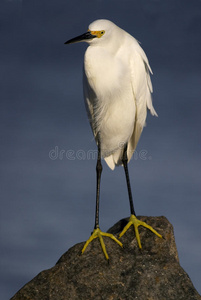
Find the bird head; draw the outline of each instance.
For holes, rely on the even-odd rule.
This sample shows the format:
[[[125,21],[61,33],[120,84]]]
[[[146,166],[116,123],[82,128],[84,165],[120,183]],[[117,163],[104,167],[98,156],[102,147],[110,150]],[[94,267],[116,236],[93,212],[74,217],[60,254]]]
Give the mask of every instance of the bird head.
[[[64,43],[66,44],[70,44],[80,42],[86,42],[90,44],[99,44],[103,43],[109,39],[107,38],[111,38],[111,34],[114,29],[114,28],[118,28],[115,24],[108,20],[102,19],[98,20],[97,20],[91,23],[88,28],[89,28],[87,32],[83,34],[69,40]]]

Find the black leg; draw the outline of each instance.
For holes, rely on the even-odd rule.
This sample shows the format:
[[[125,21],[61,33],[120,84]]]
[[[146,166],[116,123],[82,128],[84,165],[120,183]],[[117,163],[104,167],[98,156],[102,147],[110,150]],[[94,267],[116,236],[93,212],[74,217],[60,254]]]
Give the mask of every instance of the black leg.
[[[131,214],[133,215],[137,215],[135,213],[133,201],[131,188],[130,183],[128,168],[128,164],[127,149],[127,143],[124,148],[123,156],[122,160],[125,172],[126,179],[128,192],[129,199],[130,205]]]
[[[110,233],[102,232],[99,227],[99,210],[100,190],[100,185],[102,169],[101,158],[101,149],[100,140],[100,136],[99,133],[97,137],[98,139],[98,155],[96,169],[97,175],[97,179],[96,198],[96,203],[95,220],[95,224],[93,232],[92,232],[90,237],[86,242],[82,250],[82,254],[83,254],[87,247],[94,239],[98,237],[99,240],[101,245],[102,250],[108,262],[109,262],[109,257],[107,253],[103,237],[108,237],[115,241],[117,243],[122,247],[123,246],[121,242],[113,235]]]
[[[94,227],[95,229],[99,227],[99,208],[100,192],[100,183],[102,170],[101,157],[100,142],[99,133],[98,135],[98,155],[96,168],[97,178],[96,195],[96,206],[95,221],[95,225]]]
[[[131,190],[129,177],[128,168],[127,163],[128,165],[127,149],[127,145],[125,145],[124,149],[123,156],[122,160],[125,172],[127,184],[129,199],[130,205],[131,215],[127,224],[123,229],[119,236],[121,238],[130,227],[132,224],[134,227],[135,233],[139,249],[142,249],[138,228],[140,225],[150,230],[159,237],[162,238],[162,236],[155,230],[149,225],[144,222],[137,219],[135,213]]]

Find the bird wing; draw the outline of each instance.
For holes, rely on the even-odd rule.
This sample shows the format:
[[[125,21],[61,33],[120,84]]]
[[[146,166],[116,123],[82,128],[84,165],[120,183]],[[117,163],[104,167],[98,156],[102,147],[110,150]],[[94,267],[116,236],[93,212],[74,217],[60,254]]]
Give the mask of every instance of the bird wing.
[[[94,122],[95,118],[94,117],[94,108],[95,104],[97,101],[97,97],[95,93],[89,84],[85,73],[85,70],[83,70],[83,89],[85,104],[88,117],[88,119],[90,123],[93,133],[96,139],[97,134],[96,125]]]
[[[151,69],[146,55],[143,50],[140,46],[138,42],[134,39],[132,50],[132,54],[130,58],[131,81],[136,108],[136,112],[134,129],[132,135],[128,144],[128,160],[130,160],[139,140],[140,136],[145,125],[146,118],[147,114],[147,108],[150,110],[151,114],[157,116],[157,114],[152,104],[152,100],[151,93],[153,92],[152,85],[150,77],[150,73],[153,74]]]

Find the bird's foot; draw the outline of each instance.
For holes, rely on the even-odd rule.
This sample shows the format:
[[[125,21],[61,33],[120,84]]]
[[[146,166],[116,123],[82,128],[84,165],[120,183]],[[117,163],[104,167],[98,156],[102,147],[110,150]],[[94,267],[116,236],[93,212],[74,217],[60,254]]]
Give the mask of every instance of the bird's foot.
[[[109,233],[103,232],[101,231],[99,227],[98,227],[96,228],[95,228],[92,234],[88,240],[86,242],[82,250],[82,255],[91,241],[92,242],[95,238],[97,238],[98,237],[100,241],[101,246],[104,254],[107,260],[109,259],[109,257],[106,250],[105,244],[103,240],[103,236],[104,236],[108,237],[112,239],[122,247],[123,247],[122,243],[113,235]]]
[[[120,232],[119,238],[122,237],[132,224],[134,227],[135,233],[138,245],[140,249],[142,248],[138,228],[140,225],[148,229],[158,236],[158,237],[162,238],[162,235],[161,235],[149,225],[144,222],[137,219],[135,215],[132,214],[130,217],[128,224],[125,226],[121,233]]]

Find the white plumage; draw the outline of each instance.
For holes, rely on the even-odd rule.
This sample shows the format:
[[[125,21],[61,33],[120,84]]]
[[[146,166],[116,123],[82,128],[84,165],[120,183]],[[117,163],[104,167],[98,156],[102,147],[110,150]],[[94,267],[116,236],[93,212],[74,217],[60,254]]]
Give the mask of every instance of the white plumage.
[[[143,50],[140,46],[136,39],[110,21],[106,20],[97,20],[89,25],[90,32],[106,31],[101,37],[87,41],[90,44],[85,53],[84,62],[84,94],[90,122],[95,138],[98,131],[100,135],[101,154],[110,168],[114,169],[116,165],[121,164],[124,145],[128,142],[128,160],[130,160],[136,147],[145,123],[147,114],[147,107],[153,115],[157,115],[153,107],[151,95],[152,91],[152,86],[150,76],[151,69],[147,58]]]
[[[103,157],[110,168],[114,169],[116,165],[123,164],[126,178],[130,207],[131,215],[127,224],[119,235],[119,239],[124,235],[131,225],[133,225],[138,245],[140,249],[142,248],[138,228],[141,225],[150,230],[159,237],[162,238],[160,234],[148,224],[136,218],[134,207],[127,163],[131,158],[136,147],[146,121],[147,111],[147,107],[153,115],[157,115],[153,107],[151,95],[152,91],[152,86],[150,77],[151,69],[147,57],[137,41],[129,34],[110,21],[106,20],[97,20],[90,24],[87,32],[64,43],[69,44],[81,41],[85,41],[90,44],[85,53],[84,62],[84,76],[83,81],[85,101],[91,126],[98,146],[98,153],[96,169],[97,177],[95,222],[94,231],[83,247],[82,254],[91,242],[98,237],[100,241],[103,252],[107,260],[109,259],[103,239],[103,237],[108,237],[112,239],[122,247],[122,243],[113,235],[101,231],[99,225],[100,180],[102,171],[101,156]]]

